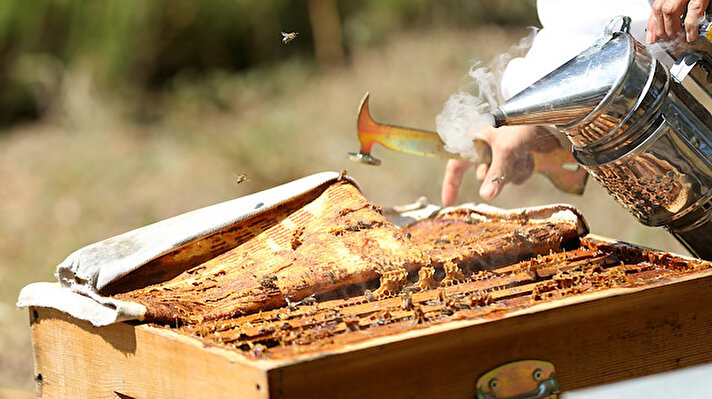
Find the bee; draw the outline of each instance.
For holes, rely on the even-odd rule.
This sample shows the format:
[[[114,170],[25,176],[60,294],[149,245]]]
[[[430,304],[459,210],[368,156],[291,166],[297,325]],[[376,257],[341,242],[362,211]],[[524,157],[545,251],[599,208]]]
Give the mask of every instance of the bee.
[[[310,296],[305,298],[300,302],[305,305],[313,305],[317,302],[315,294],[313,294]]]
[[[327,276],[330,280],[332,284],[335,284],[337,281],[335,274],[330,270],[327,270],[326,273]]]
[[[259,344],[255,344],[251,345],[250,351],[254,357],[259,358],[257,359],[262,358],[265,353],[267,349],[267,347],[263,345],[258,343]]]
[[[364,296],[368,302],[373,302],[375,298],[370,290],[365,290],[364,292]]]
[[[297,32],[288,32],[290,33],[285,32],[281,32],[282,38],[282,43],[286,45],[287,44],[289,43],[297,37],[299,33]]]
[[[513,235],[518,238],[524,240],[529,240],[529,236],[525,233],[522,232],[518,230],[514,230]]]
[[[345,323],[347,328],[351,331],[356,331],[360,329],[360,327],[359,322],[357,318],[352,318],[344,320]]]
[[[420,324],[426,321],[425,314],[423,310],[420,306],[416,305],[413,308],[413,319],[415,323],[416,324]]]
[[[405,291],[404,293],[403,291],[402,297],[401,308],[404,310],[412,310],[413,308],[413,301],[409,291]]]
[[[287,306],[290,310],[295,311],[300,307],[298,306],[302,303],[300,301],[294,302],[293,302],[287,297],[285,297],[286,303],[287,301]]]
[[[260,283],[261,286],[267,289],[276,290],[280,289],[279,288],[277,284],[278,277],[274,275],[266,275],[261,278]]]
[[[235,173],[236,177],[236,184],[241,184],[241,183],[249,181],[247,175],[244,173]]]
[[[442,314],[446,316],[450,316],[454,314],[455,312],[455,310],[448,306],[446,306],[440,309],[440,310]]]

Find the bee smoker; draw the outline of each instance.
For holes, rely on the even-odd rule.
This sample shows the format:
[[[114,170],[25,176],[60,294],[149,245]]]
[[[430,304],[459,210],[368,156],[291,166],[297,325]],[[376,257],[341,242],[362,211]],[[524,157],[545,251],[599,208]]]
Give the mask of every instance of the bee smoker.
[[[695,42],[663,47],[656,51],[646,48],[629,34],[630,17],[619,17],[610,22],[603,36],[594,45],[504,103],[493,112],[496,126],[513,125],[556,125],[571,140],[574,157],[615,199],[647,226],[662,226],[672,234],[693,254],[712,261],[712,48],[710,24],[700,26],[700,36]]]

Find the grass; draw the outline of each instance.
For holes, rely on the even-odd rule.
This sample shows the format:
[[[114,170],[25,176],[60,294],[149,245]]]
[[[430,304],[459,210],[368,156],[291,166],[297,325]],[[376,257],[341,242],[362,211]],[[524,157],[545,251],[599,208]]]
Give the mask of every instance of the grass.
[[[359,149],[355,133],[356,110],[364,92],[371,91],[371,113],[377,121],[434,129],[434,120],[448,96],[465,83],[466,72],[474,60],[486,61],[518,40],[526,31],[506,31],[492,26],[470,31],[444,30],[404,33],[377,46],[355,50],[347,67],[330,71],[316,71],[310,63],[297,60],[238,75],[214,74],[200,81],[187,77],[178,80],[160,102],[139,101],[129,95],[106,97],[93,93],[87,77],[77,70],[65,76],[63,92],[50,117],[40,123],[18,126],[0,135],[0,347],[0,387],[32,389],[32,362],[27,313],[13,307],[19,290],[29,282],[54,280],[54,267],[76,248],[189,210],[238,197],[320,171],[346,169],[358,181],[367,197],[383,206],[408,203],[423,195],[438,204],[444,162],[394,153],[377,146],[373,154],[384,162],[377,168],[347,162],[345,153]],[[522,186],[509,186],[493,204],[507,208],[565,202],[579,207],[588,218],[592,232],[651,247],[685,253],[664,230],[643,227],[591,180],[583,197],[558,192],[544,179],[536,176]],[[460,202],[478,201],[474,173],[470,172]],[[238,173],[246,173],[248,181],[236,184]]]

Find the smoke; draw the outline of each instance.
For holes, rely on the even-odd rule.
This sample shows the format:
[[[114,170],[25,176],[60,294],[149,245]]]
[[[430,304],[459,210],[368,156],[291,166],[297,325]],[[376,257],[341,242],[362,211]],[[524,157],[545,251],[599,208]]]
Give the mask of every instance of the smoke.
[[[459,154],[465,158],[475,162],[477,157],[473,143],[472,133],[486,128],[493,125],[493,119],[489,112],[492,108],[485,100],[483,95],[479,94],[477,96],[464,92],[460,92],[450,96],[446,102],[442,111],[436,118],[436,130],[445,144],[445,149],[450,152]]]
[[[450,96],[446,102],[442,111],[436,118],[436,130],[445,144],[445,149],[450,152],[459,154],[463,157],[472,161],[477,161],[477,156],[473,144],[473,137],[477,132],[492,126],[494,122],[491,113],[503,100],[501,90],[501,79],[508,62],[514,57],[524,54],[531,46],[536,30],[532,28],[530,34],[506,52],[496,57],[487,65],[481,66],[479,62],[475,62],[468,72],[469,82],[456,93]]]

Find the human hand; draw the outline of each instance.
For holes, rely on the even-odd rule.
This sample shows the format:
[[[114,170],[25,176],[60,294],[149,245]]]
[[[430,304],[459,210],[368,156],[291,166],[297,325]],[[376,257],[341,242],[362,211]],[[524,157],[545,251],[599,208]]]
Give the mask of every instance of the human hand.
[[[484,200],[492,200],[499,194],[506,183],[521,184],[531,176],[533,169],[532,151],[545,152],[559,145],[558,140],[547,130],[532,126],[507,126],[499,128],[490,128],[478,133],[475,137],[485,141],[491,146],[492,160],[490,164],[478,164],[476,168],[476,175],[481,184],[479,194]],[[465,172],[474,164],[470,161],[453,159],[448,161],[441,192],[443,206],[450,206],[454,204]]]
[[[682,15],[687,12],[684,20],[686,41],[690,42],[694,40],[698,37],[700,19],[702,18],[710,0],[655,0],[652,6],[652,12],[649,18],[647,29],[646,40],[650,45],[661,39],[667,40],[672,39],[676,39],[682,35]]]

